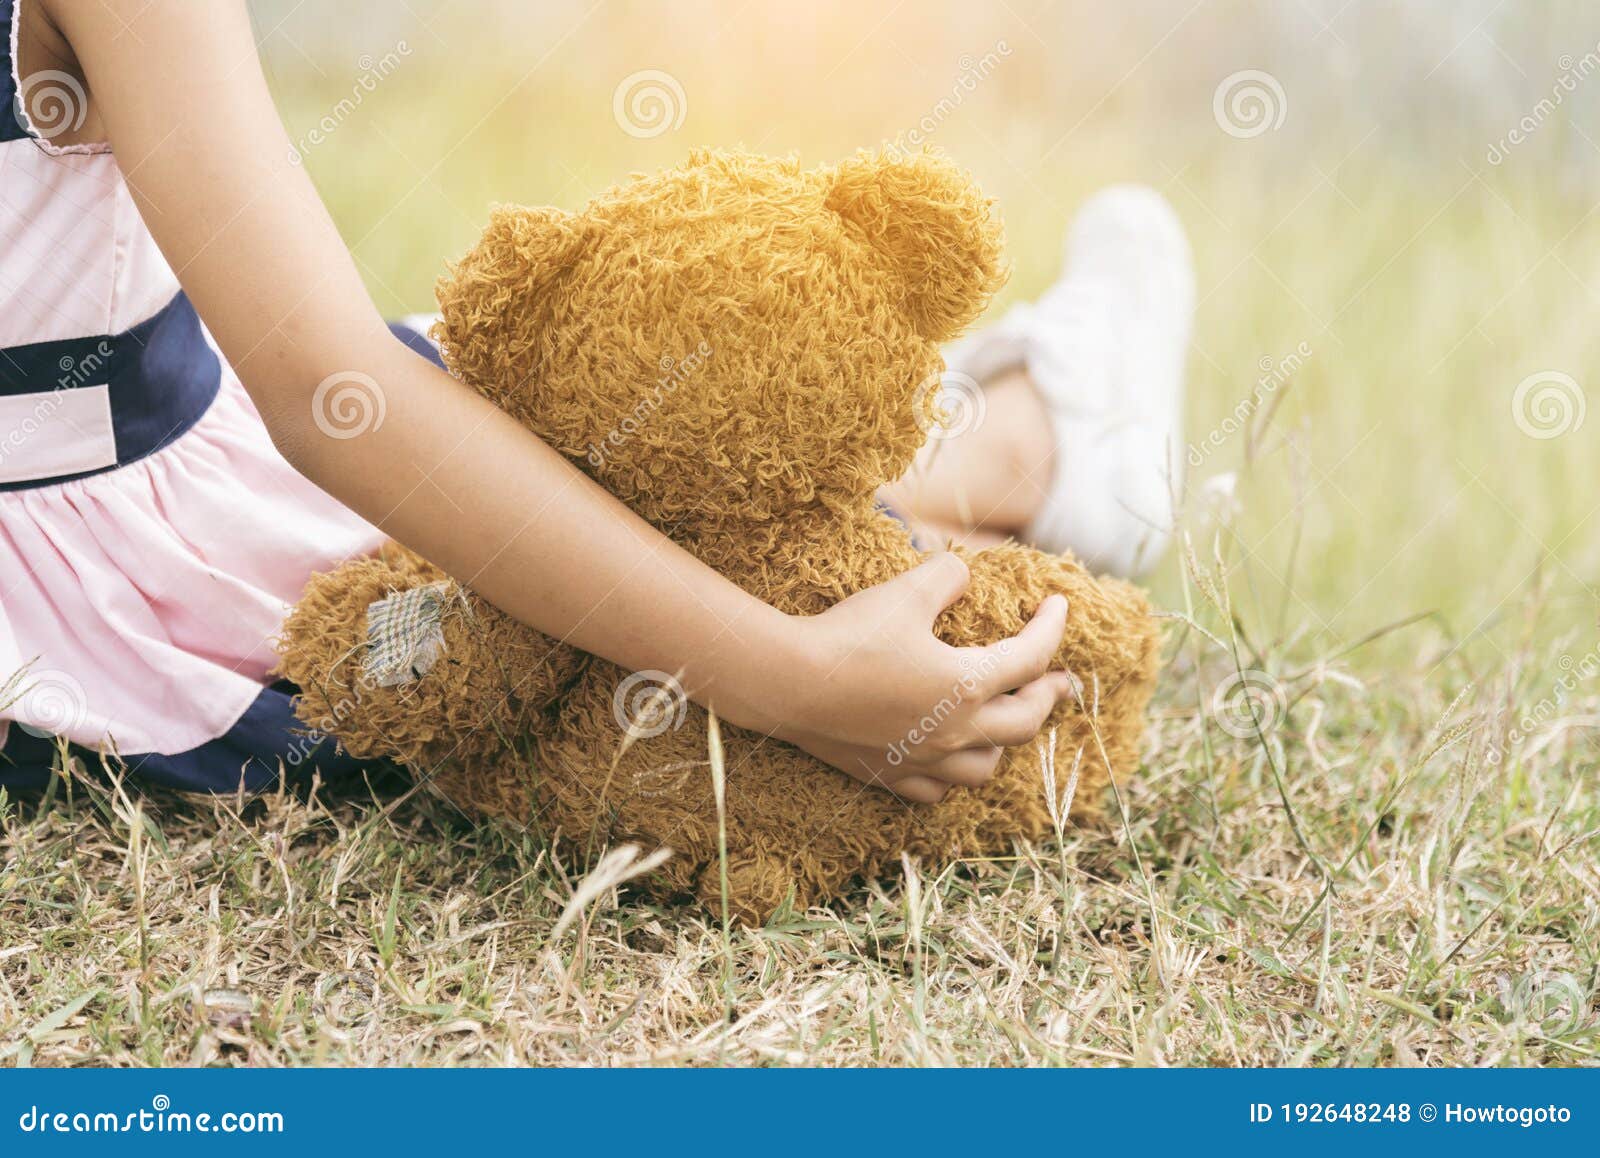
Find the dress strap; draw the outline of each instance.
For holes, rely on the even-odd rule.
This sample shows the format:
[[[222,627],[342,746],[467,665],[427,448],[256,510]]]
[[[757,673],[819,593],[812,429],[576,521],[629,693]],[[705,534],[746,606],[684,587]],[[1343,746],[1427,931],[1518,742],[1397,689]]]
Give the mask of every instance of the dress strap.
[[[16,64],[20,31],[16,10],[16,0],[0,0],[0,142],[22,139],[31,136],[18,119],[18,98],[19,83]]]

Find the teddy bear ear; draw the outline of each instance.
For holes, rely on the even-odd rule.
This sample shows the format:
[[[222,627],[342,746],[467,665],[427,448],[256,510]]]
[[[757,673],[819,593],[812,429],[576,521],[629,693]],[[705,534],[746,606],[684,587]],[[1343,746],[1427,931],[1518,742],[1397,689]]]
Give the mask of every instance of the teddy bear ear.
[[[590,224],[587,219],[553,207],[495,206],[484,233],[470,251],[441,277],[436,288],[442,316],[437,330],[446,362],[459,377],[475,385],[502,379],[508,367],[526,359],[552,309],[552,291],[563,274],[577,263],[589,243]]]
[[[880,153],[861,152],[829,171],[825,204],[844,219],[850,229],[857,231],[903,285],[906,305],[921,335],[933,341],[946,341],[977,318],[1008,275],[1002,261],[1003,232],[990,204],[969,175],[936,151],[907,154],[890,148]]]

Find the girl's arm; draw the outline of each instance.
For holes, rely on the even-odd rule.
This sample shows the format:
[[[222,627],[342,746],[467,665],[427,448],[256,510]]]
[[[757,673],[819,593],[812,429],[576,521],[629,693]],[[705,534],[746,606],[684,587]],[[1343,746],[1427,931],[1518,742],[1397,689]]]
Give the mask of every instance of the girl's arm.
[[[931,622],[966,586],[965,566],[947,555],[813,618],[786,616],[750,596],[666,539],[524,428],[391,337],[306,173],[290,160],[290,144],[269,98],[243,0],[44,0],[45,36],[61,38],[62,63],[85,78],[91,107],[85,131],[102,127],[150,231],[262,414],[275,445],[298,470],[387,533],[415,548],[509,613],[542,631],[628,668],[677,672],[695,697],[734,723],[776,734],[867,782],[879,781],[910,798],[936,799],[953,783],[978,783],[993,770],[1000,745],[1029,741],[1069,684],[1063,673],[1044,674],[1065,626],[1065,602],[1052,599],[1022,634],[981,663],[933,637]],[[313,393],[322,380],[355,371],[381,385],[387,412],[381,425],[355,438],[328,438],[315,422]],[[891,766],[887,755],[939,701],[948,699],[973,669],[995,674],[929,738]]]

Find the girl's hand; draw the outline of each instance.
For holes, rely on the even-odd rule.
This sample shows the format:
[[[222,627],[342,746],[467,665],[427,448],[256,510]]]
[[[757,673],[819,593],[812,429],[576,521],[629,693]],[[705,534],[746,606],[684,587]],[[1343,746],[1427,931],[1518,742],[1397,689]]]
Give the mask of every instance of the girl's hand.
[[[754,716],[768,715],[767,730],[867,784],[884,787],[909,800],[935,803],[954,785],[980,786],[993,775],[1003,747],[1031,742],[1057,703],[1071,694],[1071,676],[1048,671],[1064,631],[1068,609],[1065,597],[1051,596],[1020,635],[984,648],[955,648],[940,642],[931,631],[936,617],[965,591],[969,581],[968,568],[955,554],[938,554],[900,577],[849,598],[820,616],[790,619],[798,635],[799,671],[772,670],[776,674],[754,693],[773,707],[754,706]]]

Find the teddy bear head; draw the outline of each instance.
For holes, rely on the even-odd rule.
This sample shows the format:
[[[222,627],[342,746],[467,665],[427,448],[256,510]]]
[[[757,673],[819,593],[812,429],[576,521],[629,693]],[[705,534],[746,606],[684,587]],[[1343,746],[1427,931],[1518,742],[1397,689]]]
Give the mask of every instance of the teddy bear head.
[[[977,318],[1003,280],[1000,226],[968,175],[937,154],[860,154],[835,166],[805,171],[796,162],[741,152],[697,150],[683,166],[621,184],[576,213],[548,208],[498,207],[480,242],[441,280],[438,337],[452,371],[579,465],[607,489],[657,525],[787,517],[801,510],[859,503],[905,471],[939,415],[940,346]]]

